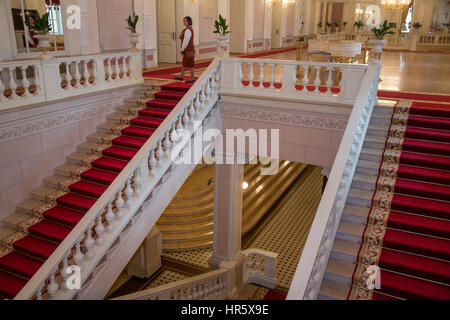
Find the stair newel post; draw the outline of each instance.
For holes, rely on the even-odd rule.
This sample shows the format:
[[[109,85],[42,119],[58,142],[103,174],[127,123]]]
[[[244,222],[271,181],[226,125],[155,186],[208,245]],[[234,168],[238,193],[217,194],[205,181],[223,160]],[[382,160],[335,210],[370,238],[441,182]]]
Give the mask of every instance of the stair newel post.
[[[117,193],[117,195],[116,206],[118,210],[116,216],[119,220],[122,219],[123,215],[123,209],[125,204],[124,200],[122,196],[123,185],[121,185]]]
[[[134,185],[135,191],[134,189],[135,194],[139,196],[139,194],[142,189],[141,169],[140,167],[139,167],[137,167],[134,173]],[[168,137],[167,138],[168,140]]]
[[[155,176],[157,164],[157,161],[155,157],[155,149],[153,146],[150,150],[149,154],[149,158],[148,162],[150,175],[153,177]]]
[[[97,227],[96,225],[95,231],[97,235],[97,241],[96,241],[98,245],[100,245],[102,244],[104,240],[103,238],[103,234],[105,230],[104,226],[102,222],[102,214],[101,212],[97,218]]]
[[[126,205],[130,208],[132,204],[132,197],[134,193],[132,188],[131,185],[131,178],[130,176],[127,180],[127,183],[125,191],[125,195],[127,196]]]
[[[84,254],[81,252],[81,248],[80,241],[77,241],[75,248],[75,252],[74,259],[75,263],[79,266],[83,262],[84,258]]]
[[[17,84],[15,81],[15,74],[16,72],[15,67],[10,67],[9,69],[8,67],[9,73],[9,84],[8,86],[11,91],[11,94],[10,99],[14,99],[18,98],[18,96],[16,92],[17,88]]]
[[[326,83],[327,90],[327,94],[330,95],[332,95],[332,90],[331,92],[332,84],[332,76],[333,68],[331,67],[327,67],[328,75]]]
[[[105,216],[107,221],[107,231],[110,232],[113,230],[113,221],[115,220],[115,216],[112,209],[112,200],[108,203],[107,208],[108,206],[107,212]]]
[[[22,79],[22,86],[24,89],[23,97],[28,97],[32,95],[29,93],[29,89],[30,83],[27,77],[26,70],[27,70],[27,66],[21,66],[20,69],[21,69]]]
[[[49,293],[52,299],[54,299],[59,291],[59,286],[55,280],[55,275],[53,272],[50,276],[50,280],[48,286],[47,285],[47,290]]]
[[[92,251],[92,249],[95,243],[94,239],[92,237],[92,233],[93,223],[90,223],[87,230],[87,235],[86,237],[85,244],[84,244],[87,249],[86,255],[88,259],[91,259],[94,255]]]

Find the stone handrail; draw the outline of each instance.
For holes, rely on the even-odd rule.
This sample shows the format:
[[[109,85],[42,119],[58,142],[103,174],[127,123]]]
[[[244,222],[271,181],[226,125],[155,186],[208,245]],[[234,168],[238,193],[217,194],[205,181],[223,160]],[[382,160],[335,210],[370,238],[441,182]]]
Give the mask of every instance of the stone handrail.
[[[368,127],[373,109],[377,102],[377,92],[380,70],[381,66],[377,60],[370,63],[359,93],[351,114],[322,197],[301,256],[288,294],[287,299],[316,299],[318,294],[331,250],[356,167]]]
[[[43,299],[47,298],[60,299],[71,299],[81,288],[66,288],[70,283],[72,272],[70,266],[78,267],[81,275],[81,287],[91,276],[96,267],[102,263],[108,252],[112,248],[135,214],[153,190],[163,183],[162,179],[167,170],[172,166],[173,160],[178,158],[182,150],[190,141],[191,137],[200,126],[218,100],[217,88],[216,84],[219,80],[219,60],[216,58],[189,90],[122,171],[79,222],[17,295],[14,299]],[[183,128],[185,135],[178,134]]]
[[[243,253],[247,259],[245,266],[244,273],[244,278],[246,283],[252,283],[273,289],[276,285],[276,261],[278,254],[273,252],[257,249],[252,248],[243,251]]]
[[[244,95],[248,96],[254,95],[260,97],[272,99],[287,99],[331,103],[337,103],[353,105],[357,96],[367,68],[365,64],[355,64],[333,63],[302,61],[236,58],[226,58],[222,60],[222,74],[221,93]]]
[[[68,98],[76,96],[136,84],[143,83],[141,60],[138,53],[123,52],[125,53],[116,53],[63,57],[46,60],[36,60],[10,61],[0,62],[0,111],[18,107]]]
[[[230,270],[218,269],[207,273],[181,280],[175,282],[144,290],[134,293],[112,299],[113,300],[222,300],[227,298],[228,289],[230,285]]]

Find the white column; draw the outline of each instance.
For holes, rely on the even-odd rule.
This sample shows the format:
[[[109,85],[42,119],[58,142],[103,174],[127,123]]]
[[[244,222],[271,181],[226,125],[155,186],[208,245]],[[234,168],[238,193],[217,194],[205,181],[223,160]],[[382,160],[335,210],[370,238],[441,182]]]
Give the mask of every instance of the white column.
[[[229,20],[230,2],[230,0],[218,0],[218,14],[221,14],[223,18],[227,19],[228,22]]]
[[[142,19],[138,24],[138,32],[141,33],[142,45],[143,50],[144,68],[151,68],[157,66],[157,29],[156,4],[156,0],[142,0],[142,13],[140,18]]]
[[[247,34],[246,41],[246,52],[250,51],[248,45],[250,40],[251,42],[254,38],[254,0],[247,0],[246,3],[247,6],[246,11],[247,12],[246,19],[246,36]]]
[[[127,266],[127,271],[128,275],[143,278],[148,278],[161,267],[162,244],[162,240],[160,232],[155,226],[150,232]]]
[[[271,37],[272,17],[272,10],[270,6],[268,5],[266,1],[265,0],[264,11],[264,50],[269,50],[271,46],[270,41],[271,41]]]
[[[242,185],[243,181],[243,170],[244,166],[241,164],[222,165],[215,164],[214,192],[214,228],[213,253],[209,261],[211,268],[218,268],[227,269],[231,271],[230,284],[228,294],[228,298],[232,298],[242,287],[244,283],[243,274],[245,258],[241,250],[242,209],[243,195]]]

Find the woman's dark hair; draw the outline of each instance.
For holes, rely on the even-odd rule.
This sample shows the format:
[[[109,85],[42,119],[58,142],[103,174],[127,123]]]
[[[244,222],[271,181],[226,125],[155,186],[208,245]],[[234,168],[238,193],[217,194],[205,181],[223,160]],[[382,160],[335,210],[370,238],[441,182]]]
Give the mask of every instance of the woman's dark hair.
[[[188,23],[191,27],[193,23],[192,21],[192,18],[189,16],[185,16],[184,19],[188,19],[187,20]]]

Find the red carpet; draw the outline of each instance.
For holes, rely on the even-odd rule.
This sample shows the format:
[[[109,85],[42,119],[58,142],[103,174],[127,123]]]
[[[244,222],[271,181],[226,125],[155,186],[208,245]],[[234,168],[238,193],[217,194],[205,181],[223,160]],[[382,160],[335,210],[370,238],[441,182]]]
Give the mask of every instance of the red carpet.
[[[403,299],[450,299],[450,109],[450,105],[415,101],[408,106],[395,107],[392,123],[388,135],[399,139],[386,139],[385,150],[377,182],[377,188],[373,196],[372,204],[358,257],[358,262],[353,275],[353,286],[349,293],[348,299],[368,298],[362,292],[370,292],[369,298],[376,300],[387,299],[391,296]],[[365,269],[375,261],[381,269],[381,288],[372,291],[363,286],[368,274]],[[394,93],[388,97],[426,100],[438,97],[433,95]],[[440,96],[439,102],[449,101],[447,96]],[[400,150],[399,157],[391,150]],[[406,111],[407,120],[403,120]]]
[[[286,300],[287,295],[274,290],[269,290],[264,297],[263,300]]]
[[[178,67],[165,68],[157,70],[145,72],[143,74],[144,77],[158,78],[163,79],[168,79],[172,80],[175,77],[179,76],[181,71],[181,66],[176,66]],[[259,58],[283,53],[296,51],[296,48],[287,48],[283,49],[275,50],[271,51],[261,52],[239,56],[239,58]],[[194,67],[196,69],[203,69],[208,67],[212,60],[204,62],[196,63]],[[188,71],[185,72],[184,81],[191,79],[188,75]],[[166,89],[162,88],[162,90],[168,90]],[[175,91],[174,89],[169,91]],[[197,77],[194,78],[197,79]]]
[[[138,116],[130,121],[131,125],[121,130],[122,135],[112,140],[112,145],[102,151],[102,156],[91,162],[92,168],[80,174],[81,180],[69,185],[70,192],[57,198],[57,206],[42,213],[43,220],[28,227],[28,235],[12,243],[14,250],[0,258],[0,298],[13,299],[26,283],[66,237],[91,207],[128,163],[178,102],[193,84],[177,82],[164,85],[161,92],[155,93],[155,99],[147,103],[147,107],[140,111]]]

